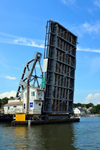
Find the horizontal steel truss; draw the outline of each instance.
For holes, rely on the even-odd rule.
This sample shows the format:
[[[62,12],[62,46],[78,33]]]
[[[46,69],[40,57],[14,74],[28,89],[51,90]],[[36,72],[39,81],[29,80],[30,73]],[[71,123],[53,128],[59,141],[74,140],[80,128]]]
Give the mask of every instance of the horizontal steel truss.
[[[46,87],[51,86],[53,87],[53,91],[55,92],[55,95],[59,94],[58,89],[59,88],[65,89],[66,90],[67,88],[68,92],[67,90],[67,94],[64,98],[62,91],[61,94],[59,98],[57,96],[55,99],[54,95],[52,98],[47,96],[45,96],[49,94],[44,95],[47,100],[46,100],[45,104],[48,105],[48,100],[50,101],[55,100],[59,101],[53,108],[53,105],[51,111],[54,112],[63,112],[67,111],[68,112],[72,112],[73,99],[74,87],[74,73],[72,77],[70,72],[75,71],[76,65],[76,41],[73,41],[72,43],[62,37],[61,34],[63,34],[67,32],[67,33],[70,31],[66,31],[62,32],[56,34],[51,31],[50,28],[50,22],[48,22],[47,25],[46,32],[45,45],[44,58],[46,58],[46,57],[50,60],[54,60],[55,62],[55,66],[58,65],[56,66],[60,69],[60,72],[55,71],[57,70],[49,70],[48,68],[48,76],[47,80],[45,84],[46,84]],[[60,46],[59,48],[57,44],[52,45],[54,44],[50,43],[50,40],[53,41],[51,40],[53,39],[49,39],[53,37],[49,35],[57,36],[57,40],[59,40],[59,39],[64,41],[69,44],[72,48],[70,49],[69,50],[67,46],[67,50],[65,50],[65,46],[63,50],[61,45],[61,48]],[[67,79],[65,78],[69,79],[68,82],[72,79],[73,79],[73,84],[71,83],[67,83],[70,84],[70,87],[61,86],[57,84],[56,86],[56,82],[57,83],[63,79]],[[62,77],[52,84],[49,83],[50,77],[49,73],[52,72],[55,74],[53,75],[61,75]],[[55,48],[57,52],[57,50],[59,50],[63,53],[55,58],[55,61],[54,58],[52,58],[52,55],[50,57],[50,53],[52,54],[52,50],[51,52],[50,49]],[[68,63],[63,61],[59,60],[60,57],[63,57],[63,55],[69,57],[73,58],[74,62],[71,60],[70,59]],[[60,65],[59,67],[59,63],[71,68],[71,70],[66,72],[66,74],[63,69],[63,67],[62,69]],[[66,110],[65,108],[65,111],[61,110],[61,107],[60,109],[59,111],[58,108],[60,105],[64,105],[62,107],[66,107],[68,109]],[[72,92],[72,99],[69,99],[69,97]],[[72,103],[71,108],[70,108],[69,104],[70,102]],[[47,87],[46,93],[47,93],[49,92]],[[75,53],[74,54],[72,53],[73,49]],[[62,73],[59,73],[61,72],[62,70]]]
[[[25,64],[23,72],[21,78],[18,88],[16,95],[16,99],[21,99],[22,93],[27,86],[30,86],[31,81],[33,84],[33,86],[35,86],[35,82],[37,82],[38,87],[40,87],[38,80],[38,78],[41,78],[42,80],[43,75],[42,74],[42,70],[41,66],[40,61],[42,54],[37,52],[35,57],[31,60]],[[40,69],[41,73],[41,76],[37,76],[36,73],[36,69],[35,69],[37,61],[39,64]],[[34,72],[36,74],[33,74],[33,70]]]

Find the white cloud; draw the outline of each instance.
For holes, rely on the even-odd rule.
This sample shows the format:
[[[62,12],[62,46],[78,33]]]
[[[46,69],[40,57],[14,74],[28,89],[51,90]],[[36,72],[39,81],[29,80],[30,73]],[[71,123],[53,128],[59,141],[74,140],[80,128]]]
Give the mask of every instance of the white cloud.
[[[100,8],[100,0],[95,0],[94,3],[96,6]]]
[[[16,95],[16,91],[10,91],[12,92],[7,92],[0,94],[0,97],[1,99],[5,97],[11,98],[9,97],[15,97]]]
[[[88,11],[90,14],[93,14],[93,9],[89,8]]]
[[[62,0],[62,3],[65,4],[67,3],[66,0]]]
[[[77,50],[79,51],[83,51],[90,52],[100,53],[100,49],[92,49],[88,48],[84,49],[85,48],[79,48],[78,46]]]
[[[89,24],[91,23],[85,22],[85,23],[81,25],[81,30],[84,32],[95,33],[99,33],[100,31],[100,21],[97,22],[93,24]]]
[[[35,40],[27,38],[20,37],[11,35],[10,34],[2,33],[0,31],[1,39],[0,37],[0,42],[5,43],[14,44],[28,46],[36,47],[40,48],[44,48],[44,41],[42,40]]]
[[[17,78],[14,77],[6,76],[4,77],[11,80],[15,80]]]
[[[90,103],[91,102],[95,104],[95,105],[100,103],[100,93],[92,94],[91,93],[87,95],[89,96],[86,97],[86,99],[85,103]]]
[[[25,46],[29,46],[41,48],[44,48],[44,45],[42,44],[39,45],[37,44],[33,41],[28,39],[22,38],[18,38],[18,39],[13,41],[13,44],[24,45]]]
[[[64,5],[71,5],[75,4],[76,0],[61,0]]]
[[[74,24],[72,24],[68,25],[67,23],[67,26],[69,29],[71,31],[77,35],[77,36],[82,37],[85,35],[86,36],[87,35],[91,36],[89,37],[93,39],[96,38],[98,39],[97,35],[100,35],[100,20],[98,20],[98,21],[90,23],[91,22],[84,22],[81,24],[76,24],[78,23]]]

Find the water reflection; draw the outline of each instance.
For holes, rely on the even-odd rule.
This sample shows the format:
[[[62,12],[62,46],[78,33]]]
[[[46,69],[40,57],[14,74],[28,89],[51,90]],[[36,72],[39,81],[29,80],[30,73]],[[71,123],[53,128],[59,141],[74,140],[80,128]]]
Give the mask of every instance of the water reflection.
[[[62,124],[64,125],[60,124],[56,124],[58,125],[51,125],[45,126],[45,129],[42,125],[42,132],[43,130],[42,134],[43,133],[42,135],[45,140],[45,143],[44,148],[48,149],[49,150],[49,149],[56,150],[56,149],[58,150],[65,149],[67,150],[74,149],[73,145],[73,141],[72,139],[73,135],[73,131],[72,126],[71,124]]]
[[[18,149],[24,149],[28,150],[29,148],[29,150],[33,149],[36,150],[34,149],[38,150],[39,149],[38,144],[40,143],[41,145],[41,128],[38,128],[34,126],[35,127],[28,127],[24,126],[26,127],[15,127],[14,134],[13,138],[15,139],[15,144],[14,142],[15,147],[18,147]]]
[[[9,125],[10,126],[2,126],[3,130],[2,143],[1,147],[4,148],[8,147],[8,149],[29,150],[75,150],[75,133],[73,124],[51,124],[53,125],[48,125],[30,126],[31,127],[23,126],[24,127],[19,126],[13,127]],[[5,141],[7,142],[4,142]]]
[[[39,126],[23,127],[15,127],[14,132],[13,138],[15,139],[15,143],[12,144],[14,144],[16,148],[21,149],[28,149],[41,150],[39,149],[46,150],[62,150],[60,149],[67,150],[72,150],[76,149],[74,147],[73,141],[74,141],[73,129],[73,125],[71,124],[58,124],[54,125],[43,125]]]
[[[15,143],[14,144],[16,148],[19,147],[17,148],[24,149],[25,148],[25,144],[24,146],[23,142],[25,138],[26,132],[26,127],[15,127],[15,129],[13,137],[15,139]]]
[[[24,138],[26,133],[25,134],[26,130],[26,127],[15,127],[15,131],[14,136],[15,140],[17,138],[22,138],[23,139]]]
[[[0,124],[0,150],[4,150],[5,149],[10,150],[8,149],[21,150],[92,150],[97,149],[95,150],[100,150],[100,142],[99,138],[100,128],[100,117],[88,118],[90,117],[86,118],[81,118],[81,120],[79,123],[65,124],[57,124],[47,125],[29,126],[31,127],[23,126],[24,127],[18,126],[14,127],[9,124]]]

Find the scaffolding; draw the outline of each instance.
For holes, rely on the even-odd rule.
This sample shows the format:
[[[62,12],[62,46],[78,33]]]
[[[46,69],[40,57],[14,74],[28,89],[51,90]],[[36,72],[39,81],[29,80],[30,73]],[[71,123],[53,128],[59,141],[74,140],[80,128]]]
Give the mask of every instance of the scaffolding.
[[[68,30],[58,23],[50,20],[51,21],[47,21],[46,31],[45,44],[44,55],[44,59],[48,59],[47,71],[44,76],[45,76],[45,94],[43,108],[43,112],[50,114],[63,114],[72,113],[73,111],[73,107],[74,87],[75,74],[76,64],[76,50],[77,36],[76,36]]]

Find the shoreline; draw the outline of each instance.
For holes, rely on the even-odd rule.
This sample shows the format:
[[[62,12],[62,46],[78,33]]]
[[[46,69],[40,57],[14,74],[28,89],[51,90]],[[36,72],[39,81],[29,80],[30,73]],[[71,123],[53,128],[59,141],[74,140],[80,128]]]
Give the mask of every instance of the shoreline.
[[[79,117],[100,117],[100,114],[87,114],[86,115],[82,115]]]

